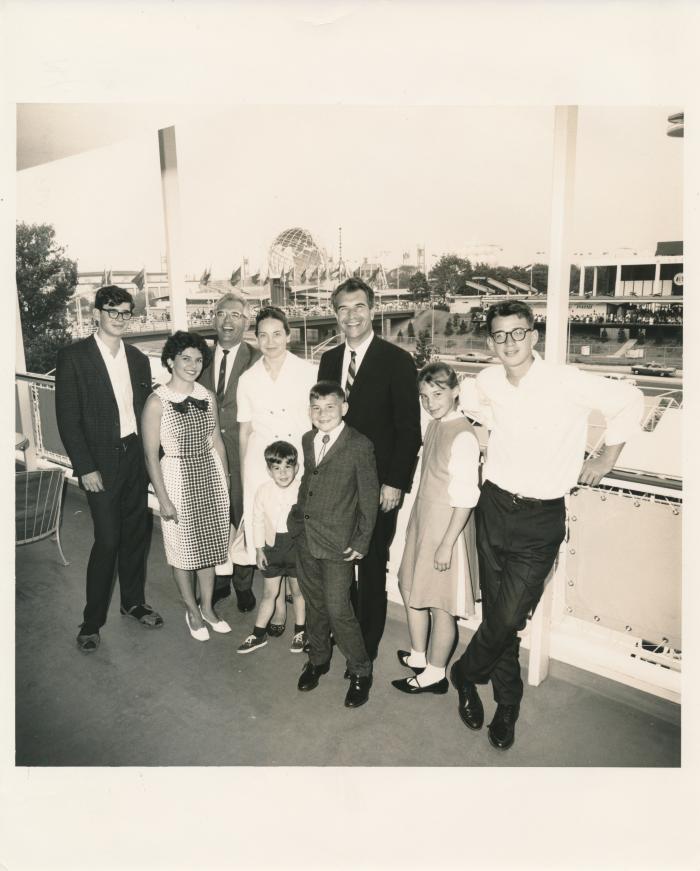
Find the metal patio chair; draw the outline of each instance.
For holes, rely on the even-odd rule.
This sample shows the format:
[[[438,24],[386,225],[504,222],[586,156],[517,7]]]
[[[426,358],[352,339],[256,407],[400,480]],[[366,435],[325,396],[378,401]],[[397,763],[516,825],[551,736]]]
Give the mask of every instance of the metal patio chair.
[[[63,472],[58,469],[15,472],[15,506],[16,546],[25,545],[55,535],[60,556],[64,566],[70,565],[62,551],[59,528],[65,477]]]

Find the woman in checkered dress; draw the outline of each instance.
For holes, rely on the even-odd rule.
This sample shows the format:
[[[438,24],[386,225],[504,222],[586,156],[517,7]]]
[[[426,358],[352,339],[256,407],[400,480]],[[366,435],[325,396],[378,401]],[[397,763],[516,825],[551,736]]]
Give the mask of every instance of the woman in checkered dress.
[[[217,632],[230,632],[229,624],[218,618],[212,607],[215,565],[226,561],[229,535],[229,503],[226,454],[219,428],[215,397],[195,380],[210,360],[211,352],[203,338],[196,334],[178,331],[166,341],[162,354],[162,362],[173,375],[166,385],[157,387],[145,406],[142,424],[146,463],[160,506],[160,515],[167,561],[172,567],[186,610],[186,621],[191,634],[198,640],[208,640],[208,625]],[[195,576],[199,581],[201,604],[197,603],[195,593]],[[164,455],[158,460],[161,446]]]

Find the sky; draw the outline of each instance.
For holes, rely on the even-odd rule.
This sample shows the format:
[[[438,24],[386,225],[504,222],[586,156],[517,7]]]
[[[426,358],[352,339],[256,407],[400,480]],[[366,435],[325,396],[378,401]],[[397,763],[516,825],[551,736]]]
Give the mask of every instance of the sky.
[[[247,257],[250,271],[265,270],[268,248],[277,234],[291,226],[305,227],[330,255],[337,257],[340,226],[344,258],[351,268],[366,257],[392,268],[407,251],[415,264],[417,246],[425,247],[428,269],[442,253],[472,254],[478,245],[492,245],[501,265],[547,261],[552,163],[553,107],[481,107],[221,106],[186,113],[176,125],[184,271],[198,276],[209,266],[214,278],[225,278]],[[657,241],[682,238],[683,140],[667,137],[667,116],[683,107],[671,105],[656,107],[580,107],[578,119],[574,228],[571,251],[595,254],[624,248],[653,253]],[[160,268],[165,242],[156,133],[138,133],[133,138],[17,173],[17,220],[53,223],[58,239],[83,270]]]

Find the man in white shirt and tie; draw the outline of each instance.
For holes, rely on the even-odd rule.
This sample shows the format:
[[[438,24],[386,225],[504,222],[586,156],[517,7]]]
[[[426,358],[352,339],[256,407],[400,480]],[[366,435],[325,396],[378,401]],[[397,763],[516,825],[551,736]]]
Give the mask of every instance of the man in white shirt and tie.
[[[216,395],[220,428],[226,450],[229,472],[230,519],[235,528],[239,525],[243,512],[241,470],[239,444],[239,425],[237,421],[237,391],[239,378],[260,356],[260,350],[241,340],[249,322],[249,309],[247,300],[237,292],[223,294],[214,308],[214,324],[217,334],[217,341],[212,363],[201,374],[199,381]],[[238,609],[243,612],[251,611],[257,603],[252,588],[255,565],[246,566],[234,565],[233,575],[217,575],[214,596],[215,602],[229,595],[232,583],[236,594]]]
[[[524,629],[528,615],[537,605],[565,534],[565,496],[577,483],[595,485],[612,470],[625,442],[639,431],[643,410],[643,396],[637,388],[564,365],[545,363],[534,349],[538,339],[532,309],[521,301],[506,301],[492,305],[486,316],[487,344],[503,365],[488,367],[462,382],[460,405],[490,430],[481,494],[476,510],[477,541],[483,609],[482,622],[460,659],[452,665],[451,680],[459,694],[459,715],[468,729],[480,729],[485,715],[475,685],[491,681],[497,709],[489,728],[489,742],[502,751],[512,746],[524,686],[520,676],[518,631]],[[603,413],[606,423],[606,445],[598,456],[584,460],[588,415],[595,408]]]

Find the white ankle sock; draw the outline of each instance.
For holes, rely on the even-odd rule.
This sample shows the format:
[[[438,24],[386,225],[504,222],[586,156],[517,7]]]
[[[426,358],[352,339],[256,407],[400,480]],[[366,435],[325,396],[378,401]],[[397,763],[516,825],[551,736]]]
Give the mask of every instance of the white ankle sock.
[[[415,677],[419,686],[424,687],[436,683],[445,678],[445,668],[440,668],[427,663],[424,671]]]
[[[426,655],[425,651],[417,651],[411,647],[410,655],[406,659],[406,664],[413,667],[418,668],[426,667]]]

